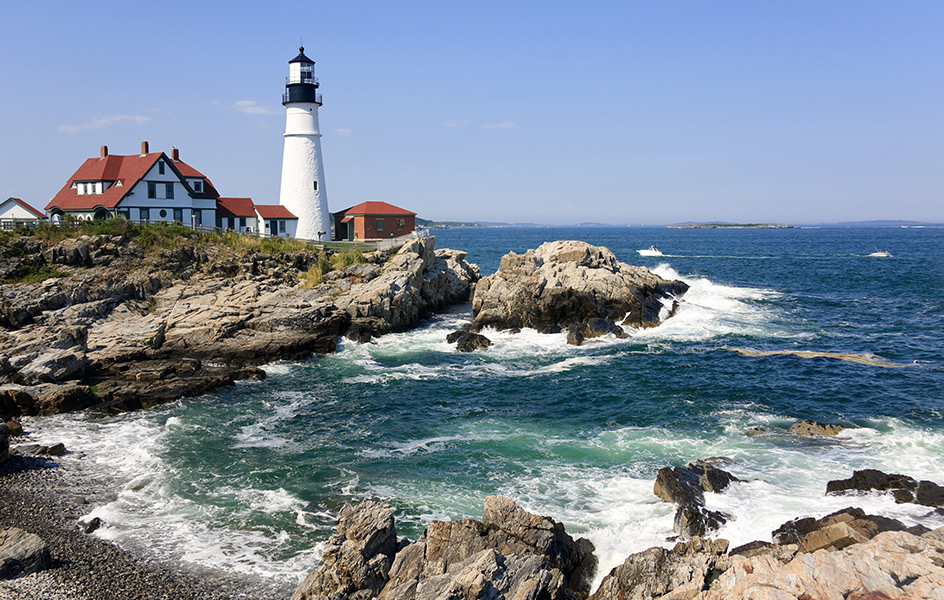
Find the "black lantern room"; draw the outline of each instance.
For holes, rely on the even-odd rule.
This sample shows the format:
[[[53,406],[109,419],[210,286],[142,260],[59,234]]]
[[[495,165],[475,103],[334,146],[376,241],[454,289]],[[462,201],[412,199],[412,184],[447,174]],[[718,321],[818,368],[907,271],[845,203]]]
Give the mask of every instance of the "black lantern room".
[[[321,94],[317,92],[319,85],[318,79],[314,75],[314,67],[315,63],[304,54],[304,47],[300,47],[298,56],[289,61],[289,75],[286,79],[286,89],[283,95],[282,105],[293,103],[309,103],[322,104]]]

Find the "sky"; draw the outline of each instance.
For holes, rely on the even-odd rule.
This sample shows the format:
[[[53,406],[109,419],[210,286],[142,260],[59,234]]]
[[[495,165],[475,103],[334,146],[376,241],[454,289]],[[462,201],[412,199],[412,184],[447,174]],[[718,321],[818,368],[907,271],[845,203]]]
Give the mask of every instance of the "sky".
[[[320,115],[328,208],[334,212],[368,200],[385,201],[437,221],[529,222],[558,225],[592,222],[631,226],[697,222],[783,223],[800,224],[889,219],[944,223],[944,2],[929,0],[894,2],[805,0],[683,1],[432,1],[178,2],[52,2],[6,2],[0,27],[0,200],[14,195],[42,209],[83,161],[107,145],[111,154],[137,154],[144,139],[153,151],[179,147],[181,159],[208,176],[223,196],[250,197],[258,204],[278,203],[285,115],[281,100],[289,65],[301,42],[315,63],[324,100]]]

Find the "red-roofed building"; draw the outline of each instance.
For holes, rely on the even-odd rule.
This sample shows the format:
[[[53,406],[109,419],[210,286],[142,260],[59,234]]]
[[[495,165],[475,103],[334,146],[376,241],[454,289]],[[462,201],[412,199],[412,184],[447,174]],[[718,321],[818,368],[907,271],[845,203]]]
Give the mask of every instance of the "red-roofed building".
[[[121,215],[132,221],[176,221],[199,226],[213,226],[216,222],[216,202],[219,194],[206,176],[180,160],[178,150],[174,148],[170,157],[162,152],[150,153],[147,142],[142,142],[140,155],[109,155],[106,145],[101,147],[100,157],[87,159],[71,177],[45,208],[54,219],[70,214],[83,219],[105,219]]]
[[[335,221],[335,240],[363,240],[388,239],[411,234],[415,229],[415,213],[381,201],[368,201],[339,212],[334,213]]]
[[[258,232],[259,229],[254,204],[251,198],[221,198],[217,199],[217,221],[216,226],[223,229],[233,229],[243,232]]]
[[[269,236],[292,237],[296,236],[298,221],[298,217],[294,215],[283,205],[255,205],[255,211],[263,225],[263,229],[262,233]]]
[[[22,200],[18,198],[11,197],[0,203],[0,228],[7,230],[11,230],[23,226],[30,226],[46,220],[46,215]]]

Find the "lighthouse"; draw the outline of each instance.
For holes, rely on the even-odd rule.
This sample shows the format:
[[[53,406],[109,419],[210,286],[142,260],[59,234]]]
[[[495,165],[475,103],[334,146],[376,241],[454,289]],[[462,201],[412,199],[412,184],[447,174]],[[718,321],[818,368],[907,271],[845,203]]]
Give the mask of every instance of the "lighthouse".
[[[314,62],[304,54],[304,48],[300,46],[298,55],[289,62],[289,71],[282,103],[286,108],[286,122],[279,202],[298,218],[297,237],[311,240],[330,239],[330,221],[325,187],[318,110],[322,103],[322,95],[318,93],[319,83],[314,74]]]

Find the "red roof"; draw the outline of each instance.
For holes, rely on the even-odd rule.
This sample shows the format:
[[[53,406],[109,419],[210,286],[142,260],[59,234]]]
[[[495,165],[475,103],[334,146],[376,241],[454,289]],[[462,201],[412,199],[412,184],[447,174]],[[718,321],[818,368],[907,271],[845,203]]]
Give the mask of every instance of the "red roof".
[[[4,204],[8,201],[11,201],[19,205],[23,208],[32,213],[38,218],[46,219],[47,217],[44,213],[36,209],[29,204],[22,200],[18,198],[10,197],[0,205]]]
[[[354,206],[342,212],[347,216],[354,215],[416,215],[416,213],[403,209],[382,201],[367,201]]]
[[[251,198],[217,198],[217,216],[230,218],[235,217],[256,217],[253,202]]]
[[[140,155],[109,155],[103,158],[89,158],[84,162],[52,200],[47,204],[46,209],[57,208],[65,210],[78,210],[93,209],[97,207],[114,208],[121,200],[161,157],[184,177],[204,178],[204,191],[194,196],[214,198],[218,197],[218,193],[207,178],[198,171],[181,161],[172,161],[162,151]],[[94,182],[99,181],[113,183],[101,194],[79,195],[77,190],[72,187],[74,182]]]
[[[298,219],[285,206],[279,205],[256,205],[255,208],[260,217],[267,219]]]

